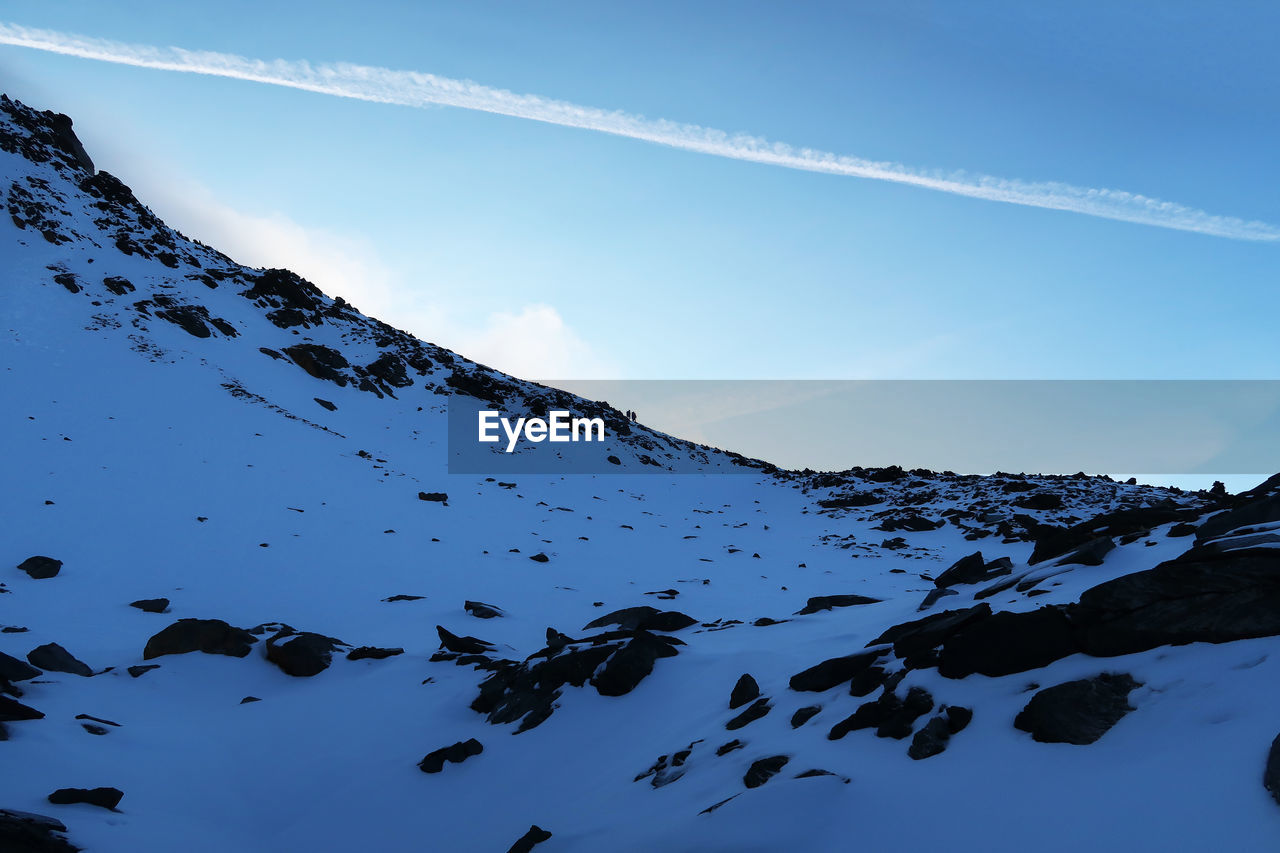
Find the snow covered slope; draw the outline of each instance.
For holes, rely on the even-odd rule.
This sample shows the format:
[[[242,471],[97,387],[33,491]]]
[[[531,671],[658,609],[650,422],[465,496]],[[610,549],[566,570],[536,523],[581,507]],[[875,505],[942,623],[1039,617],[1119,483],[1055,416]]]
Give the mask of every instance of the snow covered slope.
[[[1276,850],[1280,809],[1262,779],[1280,722],[1280,480],[1238,497],[1155,489],[1092,477],[964,476],[892,469],[798,474],[652,432],[607,407],[502,375],[374,321],[286,271],[249,269],[166,228],[117,179],[95,170],[64,118],[0,99],[0,184],[10,216],[0,223],[0,653],[0,850],[56,850],[55,834],[11,815],[14,810],[56,817],[74,844],[95,851],[504,851],[522,838],[542,851],[1008,850]],[[517,406],[554,404],[608,417],[619,474],[496,478],[446,474],[444,402],[457,393]],[[115,808],[49,802],[54,790],[103,787],[124,792]]]

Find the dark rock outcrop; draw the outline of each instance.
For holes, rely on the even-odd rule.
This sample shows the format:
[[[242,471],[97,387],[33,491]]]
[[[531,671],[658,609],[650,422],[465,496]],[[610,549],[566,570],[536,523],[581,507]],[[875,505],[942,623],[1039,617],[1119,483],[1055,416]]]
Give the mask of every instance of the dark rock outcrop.
[[[890,627],[868,645],[873,646],[892,643],[896,657],[907,659],[923,654],[939,646],[952,636],[968,626],[990,617],[992,613],[989,604],[983,603],[969,608],[945,611],[922,618]]]
[[[735,684],[731,692],[729,704],[729,709],[735,709],[746,703],[754,700],[760,696],[760,688],[755,679],[749,674],[743,674]]]
[[[1280,549],[1248,549],[1182,557],[1145,571],[1123,576],[1086,590],[1072,614],[1082,649],[1093,656],[1115,656],[1163,646],[1200,642],[1218,643],[1280,634]]]
[[[973,584],[987,581],[1001,575],[1011,573],[1013,563],[1006,556],[987,562],[980,551],[962,558],[938,575],[934,580],[935,586],[941,589],[960,584]]]
[[[477,601],[466,600],[464,603],[464,609],[473,616],[483,619],[488,619],[504,616],[502,609],[495,606]]]
[[[266,657],[288,675],[296,677],[311,677],[327,669],[331,663],[333,652],[346,645],[341,640],[311,632],[297,632],[286,626],[266,641]]]
[[[45,715],[41,712],[6,696],[0,695],[0,722],[10,722],[43,719]]]
[[[839,594],[835,595],[819,596],[809,598],[805,607],[798,611],[794,615],[805,615],[837,608],[877,603],[882,600],[865,596],[853,594]]]
[[[873,665],[885,652],[881,650],[862,652],[826,660],[791,677],[789,685],[792,690],[806,692],[821,692],[850,681]]]
[[[1019,613],[999,612],[969,625],[945,641],[940,652],[938,670],[944,677],[963,678],[973,673],[995,677],[1038,668],[1081,650],[1065,609],[1057,607],[1046,607],[1035,611]]]
[[[731,731],[739,729],[767,715],[772,708],[767,698],[761,698],[756,701],[740,714],[729,721],[726,725],[726,729]]]
[[[48,801],[53,804],[64,805],[84,803],[115,811],[124,795],[119,789],[108,787],[97,787],[92,789],[74,788],[62,788],[48,795]]]
[[[1128,675],[1104,673],[1093,678],[1068,682],[1038,691],[1014,720],[1015,727],[1030,733],[1036,741],[1049,743],[1090,744],[1095,742],[1132,709],[1128,701],[1129,693],[1141,685]]]
[[[218,654],[241,658],[247,656],[257,639],[246,630],[232,626],[222,620],[189,618],[179,620],[153,636],[147,642],[143,655],[144,659],[149,660],[163,655],[182,654],[199,651],[208,654]]]
[[[752,763],[743,778],[744,785],[748,788],[755,788],[764,784],[781,770],[789,761],[789,756],[783,755],[778,755],[760,759]]]
[[[531,825],[530,829],[509,848],[507,853],[531,853],[534,847],[552,837],[552,833],[536,825]]]
[[[93,676],[93,670],[86,664],[76,658],[64,648],[56,643],[48,643],[33,649],[27,656],[28,661],[33,665],[47,672],[60,672],[87,677]]]
[[[426,773],[437,773],[442,770],[445,762],[456,763],[461,763],[470,757],[481,754],[483,750],[482,744],[473,738],[441,748],[427,754],[419,763],[419,769]]]
[[[620,630],[629,631],[634,630],[672,632],[681,630],[697,623],[697,620],[677,611],[660,611],[650,606],[644,605],[616,610],[589,622],[584,626],[584,630],[616,625]]]
[[[47,579],[55,577],[59,572],[63,564],[62,560],[38,555],[27,558],[16,567],[34,579]]]
[[[74,846],[65,837],[66,827],[62,822],[50,817],[19,811],[0,809],[0,849],[10,853],[77,853],[81,848]]]
[[[1280,804],[1280,736],[1277,736],[1272,743],[1264,768],[1263,777],[1264,788],[1269,791],[1278,804]]]
[[[486,654],[494,648],[490,643],[471,636],[457,636],[441,626],[437,625],[437,630],[441,646],[451,652],[467,655],[479,655]]]
[[[387,648],[367,646],[362,646],[348,651],[347,659],[354,661],[365,659],[380,660],[403,654],[404,648]]]
[[[170,603],[169,599],[165,598],[157,598],[153,599],[143,599],[131,602],[130,606],[149,613],[163,613],[168,610]]]
[[[0,680],[14,682],[28,680],[41,674],[41,671],[28,663],[0,651]]]

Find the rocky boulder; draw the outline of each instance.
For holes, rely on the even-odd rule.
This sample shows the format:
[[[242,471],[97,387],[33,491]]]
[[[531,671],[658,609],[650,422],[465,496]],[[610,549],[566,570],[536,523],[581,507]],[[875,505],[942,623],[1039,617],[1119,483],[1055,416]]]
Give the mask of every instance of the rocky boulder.
[[[1128,701],[1129,693],[1141,685],[1128,675],[1104,673],[1093,678],[1068,682],[1039,691],[1016,717],[1013,725],[1020,730],[1029,732],[1036,741],[1084,745],[1094,743],[1132,709]]]
[[[164,655],[189,653],[198,651],[208,654],[218,654],[242,658],[247,656],[257,639],[245,629],[234,627],[221,620],[188,618],[179,620],[148,639],[143,655],[146,661]]]

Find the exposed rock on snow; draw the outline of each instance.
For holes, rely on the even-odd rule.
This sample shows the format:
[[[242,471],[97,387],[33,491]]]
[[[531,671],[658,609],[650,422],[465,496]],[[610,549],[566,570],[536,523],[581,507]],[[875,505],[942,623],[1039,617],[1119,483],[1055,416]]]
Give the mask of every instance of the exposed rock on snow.
[[[661,611],[649,606],[637,606],[614,611],[591,621],[584,626],[584,630],[615,625],[621,630],[628,631],[634,630],[672,632],[681,630],[697,623],[695,619],[677,611]]]
[[[222,620],[186,618],[177,621],[151,637],[146,644],[143,655],[144,659],[149,660],[163,655],[182,654],[199,651],[208,654],[217,654],[235,657],[246,657],[257,640],[248,630],[234,627]]]
[[[760,688],[755,679],[749,674],[743,674],[735,684],[731,692],[729,703],[729,709],[735,709],[755,699],[760,696]]]
[[[425,773],[439,773],[443,769],[445,762],[456,763],[461,763],[470,757],[483,753],[483,745],[477,740],[472,738],[465,741],[458,742],[450,746],[441,748],[427,754],[419,763],[419,768]]]
[[[1053,743],[1090,744],[1095,742],[1132,709],[1128,700],[1129,693],[1141,685],[1129,675],[1104,673],[1093,678],[1073,681],[1038,691],[1016,718],[1014,724],[1016,728],[1030,733],[1036,741]]]
[[[77,853],[81,848],[70,843],[65,836],[67,829],[62,822],[47,816],[0,808],[0,848],[10,853]]]
[[[885,650],[867,651],[826,660],[792,676],[789,682],[790,689],[797,691],[818,692],[825,691],[852,680],[856,676],[867,670],[885,654]]]
[[[48,795],[47,799],[51,803],[59,805],[87,804],[110,810],[114,812],[125,794],[118,789],[109,787],[97,787],[92,789],[76,788],[65,788],[59,789]]]
[[[32,579],[48,579],[57,576],[63,564],[61,560],[56,559],[45,556],[33,556],[24,560],[16,567],[21,571],[26,572]]]
[[[93,670],[86,664],[76,658],[64,648],[56,643],[48,643],[33,649],[27,656],[28,661],[34,666],[46,671],[60,672],[87,677],[93,676]]]
[[[531,853],[534,847],[552,838],[552,833],[536,825],[531,825],[530,829],[509,848],[507,853]]]
[[[154,599],[142,599],[131,602],[130,606],[149,613],[166,613],[171,602],[166,598],[156,598]]]
[[[269,661],[276,664],[286,674],[297,677],[308,677],[316,675],[328,668],[334,651],[349,645],[335,638],[311,632],[297,632],[285,625],[266,641],[266,656]]]
[[[879,599],[853,594],[836,594],[809,598],[805,607],[798,611],[794,615],[806,615],[837,608],[877,603],[881,600]]]
[[[752,763],[743,778],[743,784],[748,788],[755,788],[765,784],[789,762],[790,757],[786,755],[776,755],[770,757],[758,759]]]

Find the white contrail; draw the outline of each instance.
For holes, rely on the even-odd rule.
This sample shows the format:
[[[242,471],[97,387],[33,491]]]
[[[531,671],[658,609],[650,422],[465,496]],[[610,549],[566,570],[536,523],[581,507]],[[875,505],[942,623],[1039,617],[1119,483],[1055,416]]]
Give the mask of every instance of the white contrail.
[[[743,134],[731,134],[710,128],[597,109],[428,74],[343,63],[313,65],[304,61],[257,60],[230,54],[127,44],[0,23],[0,43],[125,65],[232,78],[363,100],[417,107],[444,105],[587,129],[717,156],[803,170],[895,182],[986,200],[1082,213],[1087,215],[1234,239],[1280,242],[1280,227],[1262,222],[1209,214],[1201,210],[1124,191],[1081,187],[1055,182],[1028,182],[960,172],[946,174],[782,144]]]

